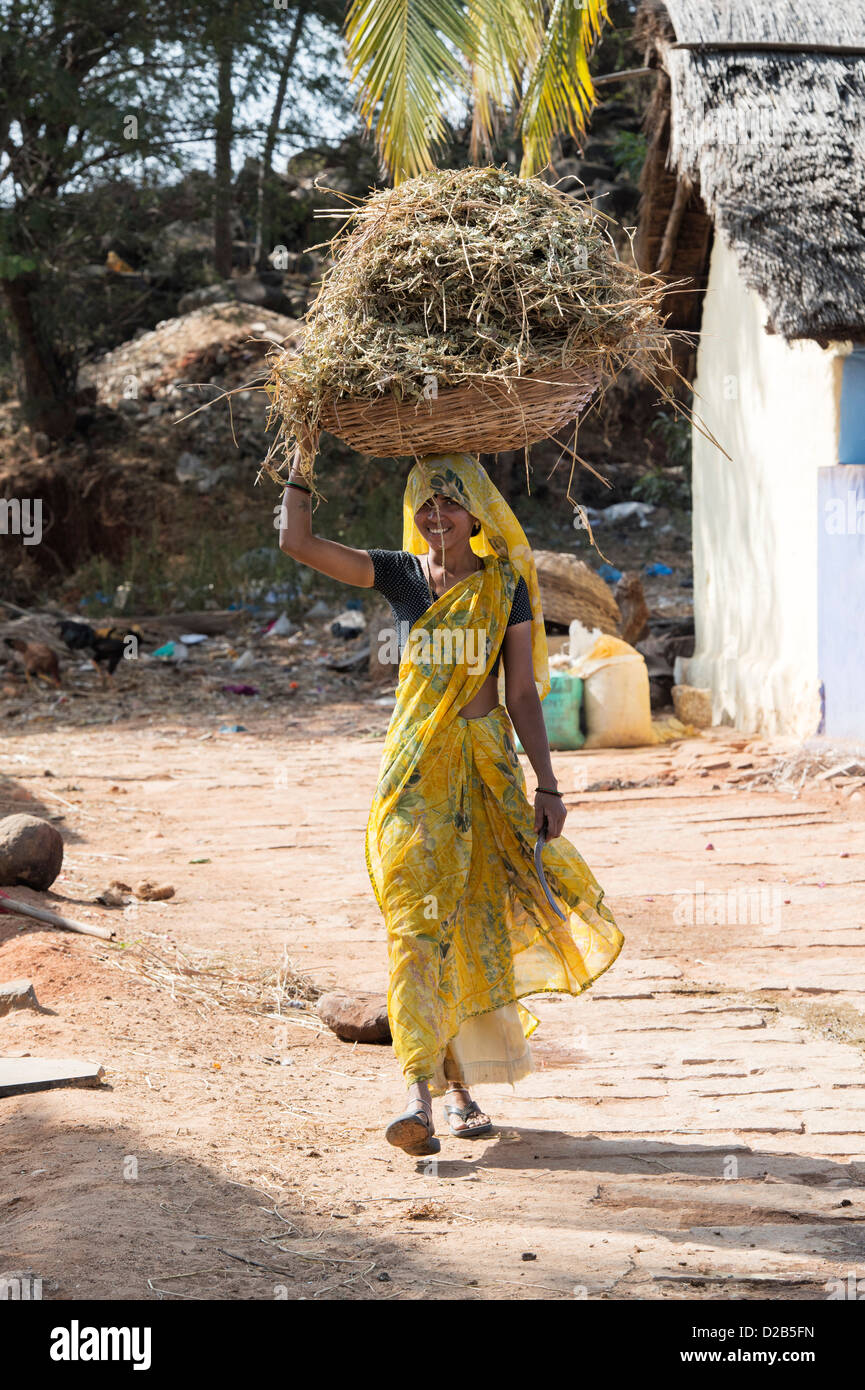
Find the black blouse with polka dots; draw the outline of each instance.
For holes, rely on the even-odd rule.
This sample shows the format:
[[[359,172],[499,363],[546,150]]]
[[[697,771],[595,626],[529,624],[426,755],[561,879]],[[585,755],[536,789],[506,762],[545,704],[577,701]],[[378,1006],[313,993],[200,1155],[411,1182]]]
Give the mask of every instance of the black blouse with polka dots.
[[[397,621],[398,645],[402,654],[408,631],[431,605],[432,599],[420,557],[410,552],[373,549],[368,552],[373,562],[375,577],[373,586],[387,599]],[[520,575],[515,592],[507,627],[532,620],[531,602],[525,580]],[[498,656],[492,671],[498,670]]]

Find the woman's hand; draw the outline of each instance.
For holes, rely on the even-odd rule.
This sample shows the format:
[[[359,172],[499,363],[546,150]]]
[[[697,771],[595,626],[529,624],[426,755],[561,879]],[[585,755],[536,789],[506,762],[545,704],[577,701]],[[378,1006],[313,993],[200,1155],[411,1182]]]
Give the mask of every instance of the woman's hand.
[[[560,836],[566,817],[566,810],[560,797],[551,793],[557,784],[550,758],[549,743],[540,701],[535,682],[532,654],[532,622],[525,621],[507,627],[503,645],[505,672],[506,706],[516,732],[528,757],[539,787],[546,787],[548,791],[535,793],[535,832],[540,835],[546,821],[546,837],[551,840]]]
[[[280,510],[279,544],[283,553],[327,576],[357,587],[372,587],[375,579],[374,565],[368,551],[352,547],[314,535],[312,531],[311,500],[308,477],[301,469],[299,452],[295,452],[288,482],[299,486],[286,486]]]
[[[535,831],[539,835],[544,827],[544,818],[547,824],[546,839],[551,840],[557,838],[562,832],[567,813],[564,803],[559,796],[539,791],[535,793]]]

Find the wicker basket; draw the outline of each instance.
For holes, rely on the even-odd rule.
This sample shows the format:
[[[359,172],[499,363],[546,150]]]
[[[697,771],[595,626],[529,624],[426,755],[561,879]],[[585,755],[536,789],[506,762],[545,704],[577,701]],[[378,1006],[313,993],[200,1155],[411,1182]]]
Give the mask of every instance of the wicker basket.
[[[486,380],[483,384],[446,388],[428,401],[399,403],[391,394],[374,401],[345,397],[328,404],[322,414],[321,425],[360,452],[382,457],[444,452],[492,453],[529,446],[570,424],[600,386],[600,380],[594,372],[559,369],[506,380]]]
[[[618,634],[623,616],[617,602],[606,582],[584,562],[571,553],[533,550],[536,567],[544,619],[567,627],[576,618],[588,629],[599,628],[603,634]]]

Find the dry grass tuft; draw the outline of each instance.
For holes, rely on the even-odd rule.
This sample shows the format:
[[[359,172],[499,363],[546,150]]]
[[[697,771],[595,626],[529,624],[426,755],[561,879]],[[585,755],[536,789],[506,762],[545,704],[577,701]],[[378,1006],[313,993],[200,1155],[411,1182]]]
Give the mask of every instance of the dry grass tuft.
[[[402,1212],[403,1219],[413,1220],[442,1220],[447,1218],[448,1214],[447,1208],[443,1202],[429,1201],[416,1201]]]
[[[173,1000],[191,1003],[205,1013],[215,1008],[288,1021],[320,1031],[323,1027],[312,1008],[321,991],[295,968],[285,951],[281,962],[276,967],[261,967],[217,954],[184,950],[160,937],[153,937],[159,945],[152,945],[141,939],[110,953],[107,959],[123,972],[138,977],[170,995]]]

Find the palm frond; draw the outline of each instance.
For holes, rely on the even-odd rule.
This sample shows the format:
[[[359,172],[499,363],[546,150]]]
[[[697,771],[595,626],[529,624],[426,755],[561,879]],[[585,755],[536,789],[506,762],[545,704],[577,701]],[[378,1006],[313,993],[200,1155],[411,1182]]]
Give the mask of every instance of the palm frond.
[[[543,14],[535,0],[478,0],[469,0],[468,11],[470,42],[472,117],[470,156],[473,162],[478,163],[482,156],[491,157],[498,112],[519,109],[523,74],[541,52],[544,36]]]
[[[607,0],[554,0],[546,24],[542,45],[532,68],[519,119],[524,151],[521,173],[524,177],[536,172],[549,162],[554,136],[564,130],[577,137],[585,131],[585,117],[596,101],[588,65],[588,52],[593,39],[599,35],[603,21],[608,18]],[[529,0],[532,8],[542,8],[536,0]]]
[[[373,129],[380,154],[396,183],[434,167],[432,148],[444,138],[446,129],[442,112],[457,91],[466,87],[470,33],[465,5],[456,0],[353,0],[346,21],[347,58],[352,81],[360,81],[359,109],[369,128]]]

